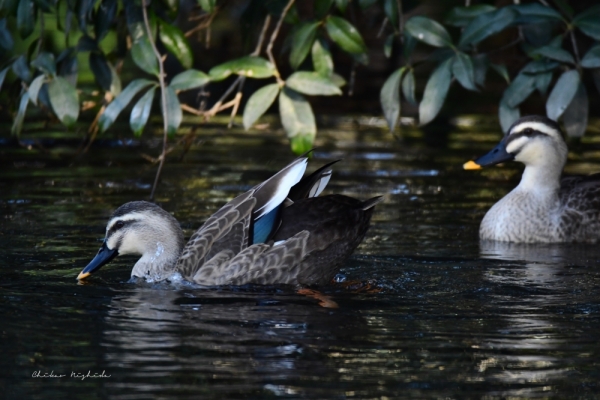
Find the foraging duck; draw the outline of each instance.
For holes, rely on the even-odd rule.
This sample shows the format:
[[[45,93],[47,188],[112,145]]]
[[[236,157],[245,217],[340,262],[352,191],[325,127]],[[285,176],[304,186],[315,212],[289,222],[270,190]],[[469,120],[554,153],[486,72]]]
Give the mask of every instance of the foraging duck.
[[[257,284],[282,284],[315,285],[328,283],[362,240],[369,226],[373,208],[382,198],[376,197],[363,201],[337,194],[318,197],[329,181],[335,161],[324,166],[307,177],[302,178],[307,165],[308,157],[300,157],[267,180],[230,201],[209,218],[200,229],[195,232],[185,246],[183,233],[176,219],[157,205],[144,201],[133,201],[120,206],[108,220],[105,242],[95,257],[82,271],[76,279],[84,279],[120,254],[141,254],[130,275],[154,282],[168,280],[183,279],[205,286]]]
[[[487,212],[480,225],[479,235],[481,239],[523,243],[546,242],[597,242],[600,238],[600,174],[585,176],[561,176],[567,158],[568,152],[560,127],[556,122],[541,116],[528,116],[517,120],[497,146],[484,156],[464,164],[464,169],[475,169],[514,160],[526,165],[519,185],[499,201]]]

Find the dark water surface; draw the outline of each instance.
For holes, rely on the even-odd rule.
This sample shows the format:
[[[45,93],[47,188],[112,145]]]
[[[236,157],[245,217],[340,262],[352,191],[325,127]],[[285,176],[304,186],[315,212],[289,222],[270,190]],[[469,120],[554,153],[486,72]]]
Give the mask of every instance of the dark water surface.
[[[490,149],[500,137],[495,126],[466,118],[461,123],[472,128],[453,131],[447,138],[408,131],[401,142],[363,119],[359,124],[342,120],[338,129],[322,129],[309,170],[341,157],[327,191],[367,198],[381,193],[386,200],[378,205],[368,237],[338,276],[340,282],[320,289],[340,306],[330,310],[286,287],[201,290],[188,287],[127,283],[135,258],[120,257],[81,285],[74,278],[98,250],[108,216],[120,203],[148,197],[155,170],[139,154],[157,154],[154,143],[100,141],[88,156],[73,159],[74,143],[45,142],[47,153],[0,145],[0,394],[9,399],[197,399],[300,398],[325,399],[448,398],[600,398],[600,248],[592,245],[503,245],[477,241],[478,224],[488,207],[517,183],[520,168],[516,165],[474,172],[460,170],[463,162]],[[269,176],[293,159],[279,133],[256,135],[215,129],[204,131],[181,162],[179,149],[172,153],[165,169],[157,201],[179,219],[188,237],[218,206]],[[569,172],[600,172],[599,137],[590,135],[585,146],[570,153]],[[71,374],[89,374],[106,377],[74,378]]]

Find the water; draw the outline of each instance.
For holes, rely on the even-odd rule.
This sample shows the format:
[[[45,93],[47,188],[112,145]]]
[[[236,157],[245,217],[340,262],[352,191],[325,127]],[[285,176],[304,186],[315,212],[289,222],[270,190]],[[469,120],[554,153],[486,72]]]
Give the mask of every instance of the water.
[[[327,309],[285,287],[201,290],[180,286],[126,283],[135,258],[120,257],[81,285],[74,279],[99,248],[108,216],[114,208],[127,201],[147,198],[155,169],[137,155],[156,154],[154,141],[145,144],[105,140],[88,156],[73,159],[74,143],[45,142],[47,153],[0,146],[0,390],[6,398],[158,399],[289,398],[333,399],[436,398],[592,398],[600,396],[600,250],[590,245],[506,245],[478,242],[476,229],[486,210],[519,180],[518,164],[479,172],[461,171],[461,163],[490,149],[499,138],[494,125],[476,122],[470,130],[455,130],[446,138],[408,130],[400,141],[375,126],[338,121],[334,128],[321,130],[311,170],[340,157],[328,189],[364,199],[381,193],[386,200],[377,206],[369,235],[338,276],[339,282],[320,289],[340,307]],[[255,135],[214,129],[205,130],[181,162],[179,149],[170,155],[158,193],[158,202],[180,220],[187,236],[224,202],[264,179],[293,159],[278,133]],[[600,171],[597,137],[588,136],[586,145],[570,154],[569,172]]]

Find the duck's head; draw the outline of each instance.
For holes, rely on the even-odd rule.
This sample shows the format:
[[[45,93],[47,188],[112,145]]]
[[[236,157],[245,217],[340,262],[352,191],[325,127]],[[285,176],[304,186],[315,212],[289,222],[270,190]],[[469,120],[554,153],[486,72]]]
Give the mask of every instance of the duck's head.
[[[513,160],[521,162],[528,166],[541,167],[554,166],[561,171],[566,161],[568,151],[559,125],[554,121],[542,116],[528,116],[519,119],[510,127],[507,133],[496,147],[486,154],[473,161],[469,161],[463,165],[463,169],[477,169]]]
[[[155,204],[144,201],[135,201],[124,204],[115,211],[109,220],[106,229],[106,235],[104,243],[94,258],[82,271],[78,276],[78,280],[84,279],[119,255],[132,254],[143,255],[134,267],[132,275],[143,276],[147,273],[140,271],[136,272],[136,268],[141,269],[151,265],[155,268],[165,267],[173,265],[181,253],[184,243],[183,233],[176,219],[170,214]]]

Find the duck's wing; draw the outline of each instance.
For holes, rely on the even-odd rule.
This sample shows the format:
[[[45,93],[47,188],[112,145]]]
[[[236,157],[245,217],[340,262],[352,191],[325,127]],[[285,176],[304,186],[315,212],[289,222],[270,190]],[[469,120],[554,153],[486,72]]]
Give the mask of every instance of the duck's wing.
[[[589,241],[600,240],[600,173],[587,176],[569,176],[561,179],[561,188],[559,193],[561,204],[563,209],[561,225],[565,231],[566,237],[574,238],[578,241]]]
[[[332,175],[332,165],[340,161],[339,159],[326,164],[311,174],[302,178],[299,182],[290,189],[288,197],[290,200],[295,201],[305,198],[316,197],[325,189]]]

